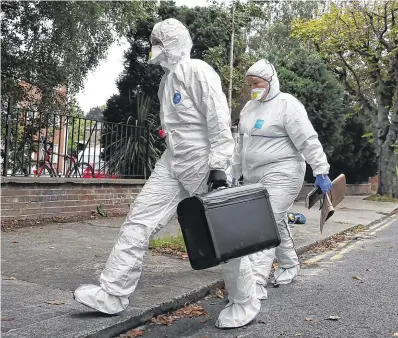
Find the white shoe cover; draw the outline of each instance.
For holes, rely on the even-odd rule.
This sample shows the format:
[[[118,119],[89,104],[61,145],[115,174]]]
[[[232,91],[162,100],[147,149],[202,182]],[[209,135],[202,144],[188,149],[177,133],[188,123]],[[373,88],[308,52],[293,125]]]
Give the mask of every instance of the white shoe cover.
[[[238,258],[233,259],[222,265],[223,277],[225,283],[225,287],[228,294],[229,303],[221,312],[215,325],[219,328],[237,328],[248,324],[254,319],[261,309],[261,302],[256,296],[256,284],[252,270],[251,264],[249,259],[247,256]]]
[[[268,292],[265,286],[264,286],[260,284],[256,283],[256,298],[260,300],[264,300],[268,298]]]
[[[248,324],[256,317],[259,312],[261,308],[261,303],[259,299],[253,298],[244,304],[236,303],[229,302],[225,308],[221,311],[215,325],[218,328],[224,329],[233,328],[238,328],[244,326]]]
[[[282,267],[275,270],[274,275],[273,283],[277,285],[282,285],[291,283],[294,279],[296,277],[297,277],[300,271],[300,265],[299,265],[289,268],[282,268]]]
[[[128,307],[129,303],[128,297],[120,297],[111,295],[106,292],[99,286],[88,284],[81,286],[75,290],[74,295],[75,300],[91,308],[106,314],[110,314],[110,315],[119,313],[123,311]]]

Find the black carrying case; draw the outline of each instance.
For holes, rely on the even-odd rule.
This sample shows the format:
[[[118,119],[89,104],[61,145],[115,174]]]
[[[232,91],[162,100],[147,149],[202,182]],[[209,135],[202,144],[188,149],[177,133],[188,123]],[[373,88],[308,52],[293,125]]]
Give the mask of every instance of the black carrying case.
[[[217,265],[230,259],[243,256],[266,249],[277,247],[280,243],[280,238],[266,188],[260,184],[251,184],[249,185],[222,189],[184,199],[177,207],[178,220],[181,228],[191,266],[196,270],[205,269]]]

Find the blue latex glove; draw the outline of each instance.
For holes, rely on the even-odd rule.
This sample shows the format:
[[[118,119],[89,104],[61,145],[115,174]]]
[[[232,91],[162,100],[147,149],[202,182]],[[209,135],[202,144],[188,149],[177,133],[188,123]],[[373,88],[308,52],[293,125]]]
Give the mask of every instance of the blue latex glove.
[[[322,191],[323,194],[327,194],[326,193],[331,191],[332,187],[332,183],[328,175],[317,175],[316,180],[314,186],[318,186]]]

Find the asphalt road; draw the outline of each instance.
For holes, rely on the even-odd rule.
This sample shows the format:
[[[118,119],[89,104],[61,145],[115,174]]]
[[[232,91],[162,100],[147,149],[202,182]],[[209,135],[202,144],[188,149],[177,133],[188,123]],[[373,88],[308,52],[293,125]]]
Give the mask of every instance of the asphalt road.
[[[182,337],[189,338],[282,337],[337,338],[371,338],[398,337],[398,219],[396,218],[363,233],[356,239],[352,239],[341,243],[338,249],[317,254],[307,255],[303,260],[303,267],[301,275],[293,284],[270,289],[268,300],[263,301],[262,309],[256,320],[246,327],[232,330],[221,330],[214,327],[216,317],[227,301],[213,296],[201,301],[199,305],[203,306],[208,315],[190,319],[181,319],[174,322],[170,327],[151,324],[141,328],[145,331],[143,338],[159,338],[163,337],[176,338]],[[331,315],[336,320],[330,320]]]

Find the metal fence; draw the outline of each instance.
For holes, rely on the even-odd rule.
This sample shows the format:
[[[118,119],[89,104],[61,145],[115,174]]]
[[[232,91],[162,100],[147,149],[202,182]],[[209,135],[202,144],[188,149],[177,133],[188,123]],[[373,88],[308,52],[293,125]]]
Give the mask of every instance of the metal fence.
[[[159,153],[152,143],[156,141],[153,136],[154,132],[147,127],[133,125],[94,121],[80,117],[53,113],[42,113],[13,107],[9,105],[7,111],[2,111],[1,142],[1,172],[3,176],[95,178],[145,178],[149,177],[152,164]]]

